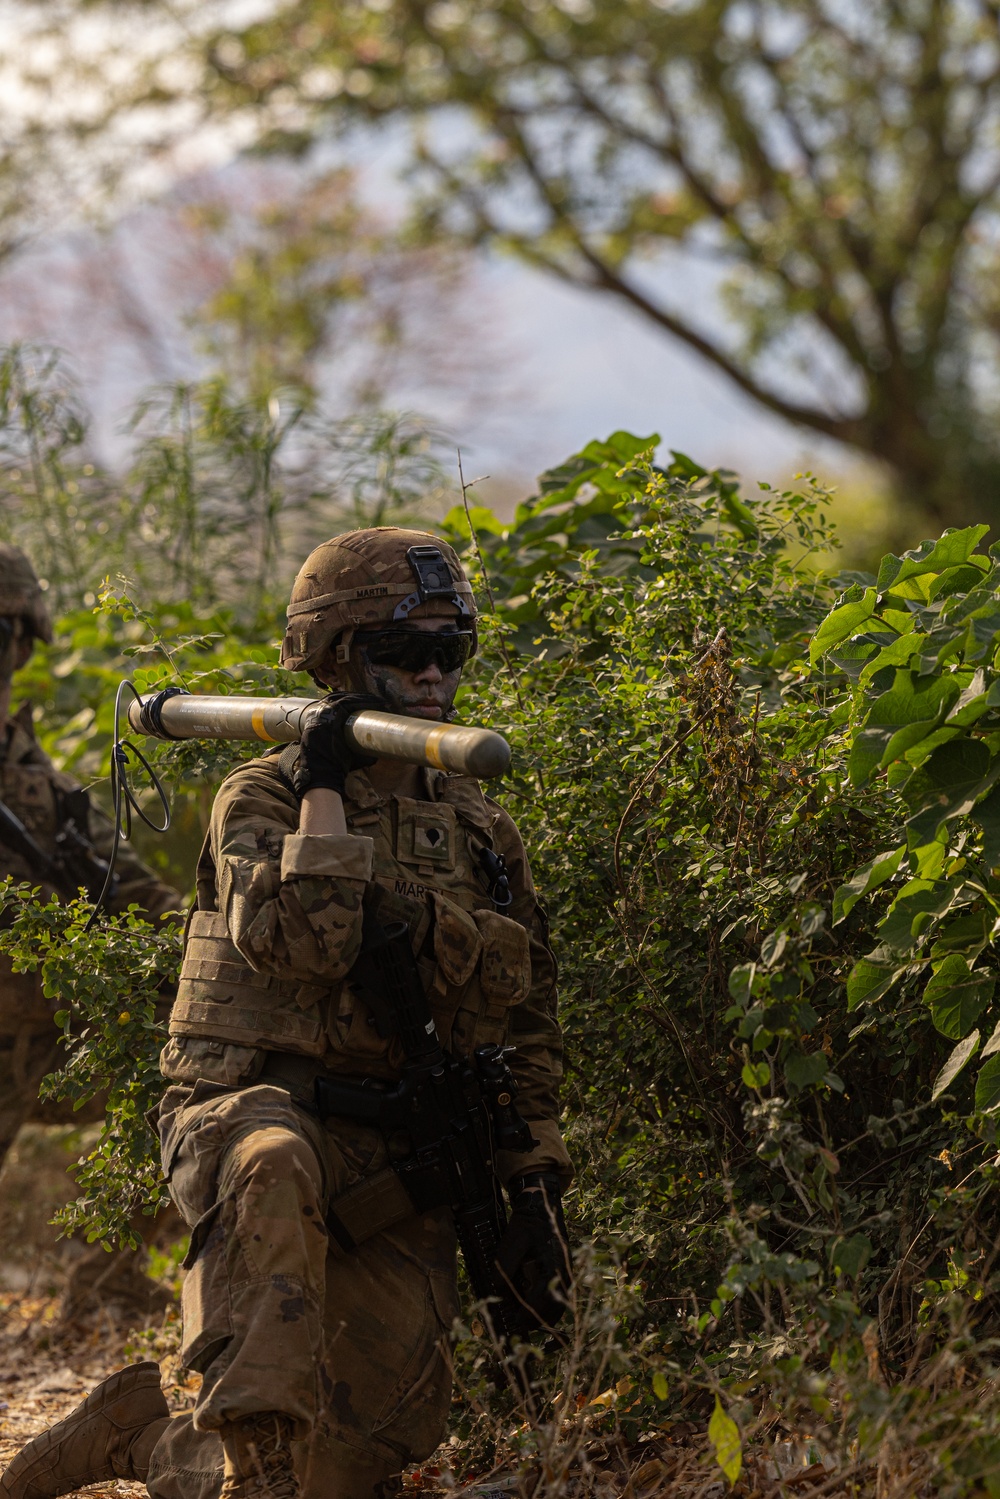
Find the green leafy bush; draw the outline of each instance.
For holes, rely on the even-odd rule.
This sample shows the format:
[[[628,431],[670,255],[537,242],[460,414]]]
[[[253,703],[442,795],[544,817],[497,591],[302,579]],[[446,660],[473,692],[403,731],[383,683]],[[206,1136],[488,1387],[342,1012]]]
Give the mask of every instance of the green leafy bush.
[[[18,972],[38,972],[44,993],[56,1006],[55,1019],[70,1050],[65,1067],[43,1083],[42,1096],[81,1104],[99,1093],[109,1094],[104,1127],[96,1145],[74,1170],[82,1195],[57,1216],[63,1230],[138,1247],[141,1242],[133,1220],[137,1210],[152,1214],[167,1197],[146,1114],[157,1103],[164,1086],[157,1062],[166,1036],[162,1002],[176,984],[182,944],[179,926],[154,927],[134,908],[115,918],[106,917],[88,930],[92,907],[84,898],[63,904],[56,896],[43,905],[29,885],[14,886],[9,880],[0,884],[3,950]]]
[[[884,1359],[901,1361],[926,1344],[934,1309],[960,1300],[982,1320],[991,1303],[997,1054],[990,941],[996,919],[993,789],[1000,771],[989,696],[1000,628],[993,558],[974,552],[983,527],[953,533],[882,565],[879,578],[854,582],[840,598],[800,564],[826,543],[817,490],[733,502],[728,476],[701,474],[684,459],[659,473],[620,438],[590,448],[589,538],[577,521],[573,485],[545,484],[507,531],[480,534],[480,557],[517,596],[495,615],[513,669],[493,658],[471,685],[464,712],[504,727],[518,745],[510,793],[552,911],[568,1036],[570,1132],[583,1168],[576,1203],[582,1225],[621,1244],[644,1286],[645,1315],[686,1360],[750,1334],[761,1347],[804,1327],[826,1326],[828,1347],[875,1315]],[[536,542],[540,518],[553,536],[562,512],[562,549],[556,567]],[[976,1078],[969,1064],[981,1044],[988,1054]]]

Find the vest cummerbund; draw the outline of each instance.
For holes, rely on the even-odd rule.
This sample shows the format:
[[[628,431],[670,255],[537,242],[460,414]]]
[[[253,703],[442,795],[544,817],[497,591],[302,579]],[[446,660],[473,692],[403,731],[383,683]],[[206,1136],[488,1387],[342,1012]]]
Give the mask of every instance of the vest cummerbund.
[[[331,997],[331,988],[288,980],[252,969],[232,942],[223,913],[197,910],[191,916],[176,997],[170,1018],[171,1035],[206,1037],[245,1046],[270,1048],[316,1056],[322,1055],[327,1046],[324,1021]]]

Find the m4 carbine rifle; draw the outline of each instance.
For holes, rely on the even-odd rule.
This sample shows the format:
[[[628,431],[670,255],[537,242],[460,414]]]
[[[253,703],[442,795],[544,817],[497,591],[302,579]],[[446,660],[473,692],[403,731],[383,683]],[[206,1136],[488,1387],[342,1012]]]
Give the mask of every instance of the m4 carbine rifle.
[[[21,857],[28,866],[33,879],[52,886],[65,900],[76,899],[82,886],[91,900],[96,900],[107,879],[109,864],[98,855],[89,837],[89,796],[83,788],[57,793],[61,824],[55,838],[56,852],[50,855],[39,843],[12,810],[0,800],[0,843]]]
[[[500,1285],[495,1256],[508,1219],[494,1163],[497,1150],[527,1152],[536,1144],[514,1101],[517,1085],[505,1060],[511,1049],[496,1045],[479,1046],[470,1060],[450,1054],[440,1043],[404,922],[383,925],[366,908],[361,952],[349,980],[361,990],[381,1035],[398,1035],[405,1057],[402,1079],[392,1086],[369,1079],[362,1084],[325,1075],[316,1081],[316,1104],[322,1117],[338,1115],[379,1128],[387,1139],[402,1132],[409,1140],[409,1152],[391,1163],[417,1213],[443,1206],[450,1208],[475,1299],[487,1303],[487,1314],[501,1342],[519,1330],[521,1309],[507,1286]],[[332,1214],[327,1225],[346,1249],[341,1226]]]

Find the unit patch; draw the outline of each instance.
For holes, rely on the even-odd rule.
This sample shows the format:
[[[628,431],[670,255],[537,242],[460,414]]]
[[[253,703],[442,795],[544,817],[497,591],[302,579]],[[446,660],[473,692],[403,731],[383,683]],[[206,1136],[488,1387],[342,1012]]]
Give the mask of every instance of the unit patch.
[[[438,804],[407,798],[399,798],[399,819],[396,854],[400,862],[447,870],[455,869],[456,815],[454,809],[446,804]]]

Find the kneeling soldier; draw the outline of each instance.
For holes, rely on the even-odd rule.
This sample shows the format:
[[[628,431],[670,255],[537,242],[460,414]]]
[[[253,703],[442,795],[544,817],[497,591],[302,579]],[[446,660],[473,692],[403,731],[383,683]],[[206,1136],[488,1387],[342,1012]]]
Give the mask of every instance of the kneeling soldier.
[[[163,1163],[173,1198],[192,1230],[184,1293],[183,1363],[204,1375],[193,1413],[169,1419],[153,1363],[118,1371],[65,1421],[24,1448],[0,1480],[0,1494],[37,1499],[112,1477],[143,1479],[153,1499],[370,1499],[397,1491],[401,1468],[430,1454],[443,1436],[452,1387],[447,1333],[457,1312],[455,1220],[443,1205],[414,1207],[401,1188],[414,1143],[343,1102],[389,1095],[406,1062],[388,1000],[361,980],[370,922],[405,935],[441,1041],[457,1059],[510,1040],[520,1108],[533,1137],[527,1153],[496,1151],[495,1170],[507,1188],[512,1214],[496,1258],[530,1325],[547,1325],[559,1315],[568,1262],[559,1196],[572,1171],[557,1125],[562,1049],[556,1014],[556,975],[547,930],[515,825],[473,779],[360,756],[342,732],[349,713],[368,706],[438,722],[449,720],[463,665],[477,646],[472,590],[452,549],[427,534],[389,528],[355,532],[323,544],[307,559],[294,585],[281,660],[332,691],[312,712],[300,744],[238,767],[219,790],[198,871],[198,896],[162,1067],[171,1084],[158,1111]]]

